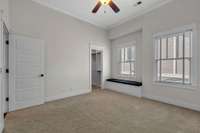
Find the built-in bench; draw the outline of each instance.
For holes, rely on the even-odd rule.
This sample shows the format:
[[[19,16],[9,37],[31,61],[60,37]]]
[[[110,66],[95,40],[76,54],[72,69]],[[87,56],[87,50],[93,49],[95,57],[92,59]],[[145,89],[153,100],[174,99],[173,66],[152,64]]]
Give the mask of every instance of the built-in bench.
[[[134,96],[141,97],[142,97],[142,82],[132,81],[128,80],[116,79],[107,79],[107,80],[105,84],[105,88],[111,90],[116,91],[122,93],[123,93]]]
[[[130,85],[135,86],[139,86],[137,87],[142,86],[142,83],[140,82],[127,80],[117,79],[107,79],[107,81],[118,83]]]

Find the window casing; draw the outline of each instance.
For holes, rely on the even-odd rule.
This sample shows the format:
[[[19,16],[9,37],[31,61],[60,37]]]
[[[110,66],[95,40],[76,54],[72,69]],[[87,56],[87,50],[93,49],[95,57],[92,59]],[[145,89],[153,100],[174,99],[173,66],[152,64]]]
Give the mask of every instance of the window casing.
[[[156,81],[170,83],[188,84],[188,85],[192,84],[192,67],[193,49],[192,51],[193,43],[193,31],[192,29],[188,29],[180,32],[172,32],[174,33],[159,36],[159,35],[155,37],[155,58],[156,77],[155,75]]]
[[[129,47],[121,48],[120,51],[120,75],[124,75],[132,77],[136,75],[136,57],[135,50],[135,46],[131,46],[133,47]]]

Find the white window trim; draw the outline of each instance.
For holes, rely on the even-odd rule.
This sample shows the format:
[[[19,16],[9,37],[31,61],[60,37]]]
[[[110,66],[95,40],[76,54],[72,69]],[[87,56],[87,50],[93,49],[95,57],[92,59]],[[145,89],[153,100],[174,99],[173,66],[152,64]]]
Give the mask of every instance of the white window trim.
[[[157,85],[164,86],[172,87],[186,89],[194,90],[198,88],[198,67],[199,65],[198,58],[197,58],[199,54],[198,53],[198,37],[197,39],[198,34],[197,29],[197,25],[195,24],[190,24],[192,25],[187,25],[177,28],[174,29],[166,32],[163,32],[157,33],[153,35],[153,68],[153,85]],[[156,71],[155,54],[155,42],[156,38],[168,35],[175,34],[178,32],[183,32],[187,30],[192,30],[193,32],[193,36],[192,40],[193,42],[192,47],[193,51],[192,53],[192,57],[191,64],[192,62],[191,73],[191,85],[186,85],[178,83],[173,83],[163,82],[157,81],[156,76],[157,72]]]

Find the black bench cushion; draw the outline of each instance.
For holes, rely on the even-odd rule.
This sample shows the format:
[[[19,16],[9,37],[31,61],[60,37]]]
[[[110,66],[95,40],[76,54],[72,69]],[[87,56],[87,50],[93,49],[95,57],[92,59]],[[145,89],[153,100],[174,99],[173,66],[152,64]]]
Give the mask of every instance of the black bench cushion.
[[[142,86],[142,83],[140,82],[132,81],[128,80],[116,79],[107,79],[107,81],[119,83],[124,84],[135,86]]]

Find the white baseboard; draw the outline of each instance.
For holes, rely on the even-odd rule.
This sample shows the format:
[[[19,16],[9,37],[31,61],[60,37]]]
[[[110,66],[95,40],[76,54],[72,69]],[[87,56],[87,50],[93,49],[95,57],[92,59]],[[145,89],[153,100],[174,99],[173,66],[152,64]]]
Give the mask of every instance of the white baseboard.
[[[200,105],[195,105],[197,104],[188,103],[183,101],[173,100],[175,99],[170,99],[165,97],[157,96],[153,95],[155,96],[151,95],[147,95],[142,97],[149,99],[150,99],[161,102],[173,105],[180,107],[182,107],[193,110],[198,111],[200,111]]]
[[[91,92],[91,89],[88,89],[84,90],[79,90],[68,92],[58,95],[46,97],[45,100],[47,102],[58,100],[63,99],[69,97],[76,96],[89,93]]]

